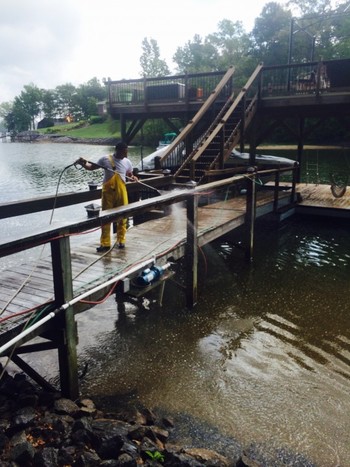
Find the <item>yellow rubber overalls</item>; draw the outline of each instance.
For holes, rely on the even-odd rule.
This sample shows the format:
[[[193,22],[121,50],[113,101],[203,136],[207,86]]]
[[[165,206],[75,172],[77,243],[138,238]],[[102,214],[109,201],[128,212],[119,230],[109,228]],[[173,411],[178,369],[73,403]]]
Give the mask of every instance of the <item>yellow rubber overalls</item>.
[[[102,185],[102,210],[110,209],[128,204],[128,197],[125,183],[118,173],[114,173],[112,177]],[[124,244],[126,235],[127,225],[127,218],[117,220],[117,242]],[[102,226],[101,238],[100,241],[101,246],[110,247],[111,245],[110,230],[111,224],[106,224]],[[109,156],[113,171],[116,168],[113,160],[113,156]]]

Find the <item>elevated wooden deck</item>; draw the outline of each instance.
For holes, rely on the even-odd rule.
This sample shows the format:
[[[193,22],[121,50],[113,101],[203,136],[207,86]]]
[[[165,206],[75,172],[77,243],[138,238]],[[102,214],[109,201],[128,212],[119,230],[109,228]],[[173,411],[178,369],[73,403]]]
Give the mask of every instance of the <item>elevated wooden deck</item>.
[[[211,114],[219,113],[224,102],[244,91],[244,99],[249,103],[257,94],[259,114],[258,130],[260,126],[260,118],[296,119],[312,117],[333,118],[349,115],[350,91],[350,59],[340,59],[317,62],[310,62],[271,66],[261,66],[257,77],[252,82],[248,81],[241,89],[237,89],[233,66],[226,73],[227,79],[225,85],[221,87],[211,106]],[[182,120],[182,127],[188,123],[211,97],[213,92],[225,76],[223,72],[215,72],[130,80],[108,81],[108,112],[121,122],[122,137],[130,142],[140,130],[147,119],[160,118],[164,120],[171,131],[179,132],[179,125],[171,121],[175,118]],[[203,125],[195,130],[191,141],[191,145],[206,130],[205,126],[212,123],[213,117],[208,117],[203,113],[201,118]],[[236,118],[243,116],[237,113]]]

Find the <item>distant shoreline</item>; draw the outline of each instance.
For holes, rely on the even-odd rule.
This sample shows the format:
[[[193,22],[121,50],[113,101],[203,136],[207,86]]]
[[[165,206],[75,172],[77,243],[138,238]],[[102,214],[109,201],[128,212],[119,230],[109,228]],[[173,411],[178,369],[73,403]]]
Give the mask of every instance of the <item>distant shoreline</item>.
[[[42,134],[35,131],[29,131],[20,133],[14,137],[13,142],[49,143],[60,143],[81,144],[98,145],[113,146],[121,139],[116,137],[92,138],[83,138],[66,135]],[[346,148],[350,148],[350,142],[343,142],[337,145],[304,145],[303,150],[313,150],[317,149],[328,150]],[[297,144],[262,144],[257,149],[258,151],[265,150],[291,150],[295,149],[297,151]],[[245,152],[249,152],[249,147],[245,147]]]
[[[22,132],[14,137],[12,140],[13,142],[28,143],[58,143],[83,144],[114,146],[120,139],[115,137],[97,138],[85,138],[75,137],[67,135],[45,135],[35,132]]]

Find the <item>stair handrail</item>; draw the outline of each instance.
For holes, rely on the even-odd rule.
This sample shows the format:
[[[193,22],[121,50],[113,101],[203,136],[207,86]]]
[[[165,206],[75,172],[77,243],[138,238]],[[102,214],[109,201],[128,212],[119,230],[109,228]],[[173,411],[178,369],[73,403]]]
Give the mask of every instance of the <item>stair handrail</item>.
[[[249,91],[260,75],[264,65],[259,64],[247,81],[245,85],[240,91],[235,99],[231,101],[232,95],[227,101],[217,116],[208,129],[196,143],[192,151],[173,176],[177,176],[184,170],[186,166],[191,165],[191,173],[195,172],[194,167],[196,163],[201,156],[210,145],[239,105],[244,98],[245,100]],[[234,146],[239,142],[242,117],[224,143],[224,150],[223,159],[226,161]],[[252,101],[244,111],[244,119],[246,124],[251,122],[251,116],[248,121],[248,115],[252,113],[252,109],[256,106],[258,100],[259,88]],[[212,168],[216,163],[221,153],[218,153],[210,164],[208,168]],[[238,138],[238,141],[232,137],[237,134]],[[230,139],[232,139],[231,143],[229,144]]]
[[[232,104],[225,114],[222,118],[220,123],[217,126],[215,130],[215,137],[219,132],[230,117],[236,109],[240,103],[246,96],[248,92],[255,82],[260,75],[263,65],[259,64],[254,71],[243,88],[240,91]],[[198,159],[213,139],[212,134],[207,142],[203,144],[193,157],[194,162],[198,160]],[[245,111],[245,113],[250,112],[250,105]],[[253,98],[253,102],[257,101],[256,100],[256,94]],[[235,128],[241,123],[239,122]]]
[[[183,162],[174,174],[175,178],[188,164],[195,156],[197,152],[203,143],[203,141],[208,139],[214,131],[222,117],[225,114],[228,107],[233,101],[234,94],[233,92],[225,103],[213,122],[211,123],[209,127],[194,143],[194,147],[192,151]]]
[[[167,159],[170,155],[180,144],[184,142],[185,138],[188,136],[204,115],[210,108],[226,85],[232,77],[235,71],[235,69],[232,65],[227,71],[215,88],[201,107],[194,116],[169,146],[161,158],[161,163]]]

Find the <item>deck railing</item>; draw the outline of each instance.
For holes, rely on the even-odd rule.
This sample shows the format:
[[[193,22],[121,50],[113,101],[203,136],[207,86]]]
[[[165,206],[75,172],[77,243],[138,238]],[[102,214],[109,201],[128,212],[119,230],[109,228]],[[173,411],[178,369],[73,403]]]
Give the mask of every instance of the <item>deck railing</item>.
[[[263,67],[261,75],[261,97],[273,97],[293,95],[310,94],[316,95],[328,92],[332,92],[350,90],[350,59],[336,60],[293,64],[287,65],[269,66]]]
[[[206,100],[225,74],[225,72],[210,72],[206,73],[184,74],[164,77],[144,78],[132,80],[107,81],[109,106],[140,105],[155,104],[160,102],[175,101],[181,102],[202,101]],[[227,87],[223,92],[223,100],[233,91]]]
[[[106,83],[108,90],[109,106],[143,105],[165,102],[188,102],[205,101],[220,82],[226,72],[206,72],[208,73],[184,74],[163,77],[145,78],[113,81],[109,79]],[[290,95],[308,93],[319,93],[350,88],[350,59],[317,61],[284,65],[264,66],[261,75],[261,97]],[[222,92],[222,99],[226,100],[233,92],[233,81]]]

